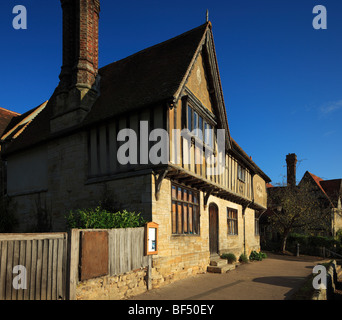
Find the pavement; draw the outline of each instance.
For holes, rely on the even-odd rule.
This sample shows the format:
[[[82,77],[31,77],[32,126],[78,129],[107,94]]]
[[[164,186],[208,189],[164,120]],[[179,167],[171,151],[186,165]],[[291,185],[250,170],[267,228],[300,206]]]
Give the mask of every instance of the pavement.
[[[223,274],[215,274],[211,273],[201,274],[166,285],[160,288],[150,290],[128,300],[288,300],[303,284],[308,276],[312,273],[314,266],[324,259],[318,257],[304,256],[294,257],[267,253],[268,258],[261,261],[255,261],[238,265],[236,269]]]

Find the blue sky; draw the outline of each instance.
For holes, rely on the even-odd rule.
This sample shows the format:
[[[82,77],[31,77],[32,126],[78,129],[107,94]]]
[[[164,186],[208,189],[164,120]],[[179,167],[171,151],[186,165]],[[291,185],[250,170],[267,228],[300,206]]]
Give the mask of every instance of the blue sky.
[[[101,0],[100,37],[100,67],[189,30],[205,22],[205,11],[209,8],[216,48],[231,135],[271,179],[273,183],[282,182],[286,173],[285,158],[287,153],[296,153],[300,161],[296,179],[301,178],[306,170],[326,179],[342,178],[342,40],[342,0],[254,0],[206,1],[202,0],[180,1],[153,1],[133,0],[121,2],[110,0]],[[0,90],[0,106],[22,113],[49,99],[58,83],[62,57],[62,13],[59,0],[7,0],[0,3],[0,34],[2,43],[0,64],[2,75]],[[323,5],[327,8],[328,30],[316,30],[311,26],[314,16],[312,12],[314,5]],[[12,27],[13,7],[20,4],[27,8],[28,30],[16,30]]]

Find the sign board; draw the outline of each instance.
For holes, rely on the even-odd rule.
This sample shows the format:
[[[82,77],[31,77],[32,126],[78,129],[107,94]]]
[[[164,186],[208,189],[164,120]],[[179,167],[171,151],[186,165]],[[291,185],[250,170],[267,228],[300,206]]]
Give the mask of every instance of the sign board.
[[[147,255],[151,255],[158,254],[158,229],[159,225],[153,222],[150,222],[145,225],[145,254]]]
[[[267,206],[267,199],[266,184],[264,180],[258,175],[254,175],[253,180],[253,185],[254,201],[261,206],[266,208]]]

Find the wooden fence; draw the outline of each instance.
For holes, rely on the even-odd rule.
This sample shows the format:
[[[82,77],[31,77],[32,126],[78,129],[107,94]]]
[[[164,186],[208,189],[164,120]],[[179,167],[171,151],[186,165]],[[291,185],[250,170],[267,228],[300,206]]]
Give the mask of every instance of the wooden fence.
[[[67,273],[67,233],[43,233],[41,234],[0,234],[0,300],[51,300],[66,299],[67,283],[66,279]]]
[[[76,298],[76,286],[80,280],[109,275],[112,276],[122,274],[134,270],[150,266],[152,257],[144,256],[144,246],[145,228],[129,228],[127,229],[94,229],[88,230],[73,229],[68,233],[12,234],[0,234],[0,300],[63,300]],[[15,286],[16,280],[19,287]],[[24,270],[19,268],[24,266]]]
[[[128,228],[126,229],[88,229],[84,230],[76,229],[71,230],[70,237],[70,299],[76,299],[76,287],[78,282],[83,279],[87,279],[87,277],[90,273],[94,277],[108,275],[112,276],[122,274],[134,270],[150,266],[151,262],[151,256],[145,256],[144,247],[145,228]],[[94,234],[99,233],[105,233],[106,237],[101,236],[95,237],[94,236],[86,237],[90,233]],[[93,272],[88,272],[86,276],[81,273],[91,270]],[[148,272],[151,272],[149,267]]]
[[[147,256],[144,255],[144,228],[129,228],[127,229],[113,229],[109,230],[109,273],[111,276],[120,274],[134,270],[139,268],[148,266],[149,261]]]

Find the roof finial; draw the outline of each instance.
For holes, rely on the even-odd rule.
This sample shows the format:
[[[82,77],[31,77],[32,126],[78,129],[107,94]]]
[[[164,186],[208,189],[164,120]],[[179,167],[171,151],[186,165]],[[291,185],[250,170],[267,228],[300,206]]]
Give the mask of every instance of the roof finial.
[[[207,8],[206,13],[206,22],[209,22],[209,11]]]

